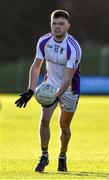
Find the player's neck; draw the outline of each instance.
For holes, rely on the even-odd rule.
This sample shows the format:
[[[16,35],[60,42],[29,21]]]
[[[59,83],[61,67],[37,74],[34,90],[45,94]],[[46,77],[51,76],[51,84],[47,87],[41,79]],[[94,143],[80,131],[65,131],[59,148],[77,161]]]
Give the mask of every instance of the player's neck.
[[[67,32],[65,35],[61,36],[55,36],[54,34],[54,40],[57,42],[61,43],[65,38],[67,34]]]

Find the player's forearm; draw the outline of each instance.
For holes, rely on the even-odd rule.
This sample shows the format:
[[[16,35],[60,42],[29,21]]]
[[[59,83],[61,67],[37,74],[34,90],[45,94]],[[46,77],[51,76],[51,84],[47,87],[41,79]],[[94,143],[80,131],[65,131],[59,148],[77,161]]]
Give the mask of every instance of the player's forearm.
[[[68,80],[64,80],[64,81],[59,89],[57,90],[56,95],[56,96],[60,97],[68,88],[70,84],[70,81]]]
[[[35,91],[37,82],[39,75],[39,71],[40,73],[39,69],[36,69],[34,65],[32,66],[31,66],[29,74],[29,84],[28,88],[33,90],[34,91]]]
[[[74,75],[76,71],[76,67],[75,69],[69,68],[67,67],[65,71],[65,77],[63,82],[60,88],[57,90],[56,95],[59,97],[67,90],[70,84],[70,82],[71,82]]]

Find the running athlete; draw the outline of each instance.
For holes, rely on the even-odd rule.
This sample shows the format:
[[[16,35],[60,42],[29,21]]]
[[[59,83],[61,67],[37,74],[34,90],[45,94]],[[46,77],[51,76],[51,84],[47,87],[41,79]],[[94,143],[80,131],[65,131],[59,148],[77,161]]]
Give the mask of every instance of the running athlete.
[[[41,107],[41,116],[40,133],[41,145],[42,155],[40,160],[35,169],[35,171],[42,172],[44,171],[44,169],[49,163],[48,147],[50,138],[50,129],[49,125],[50,123],[51,117],[54,111],[58,104],[60,105],[60,121],[61,137],[60,135],[61,144],[60,151],[58,159],[58,171],[67,172],[66,153],[68,148],[68,144],[71,136],[70,125],[76,109],[80,93],[80,69],[81,49],[77,41],[67,32],[70,28],[69,15],[67,11],[61,10],[55,10],[51,15],[51,32],[45,35],[40,38],[37,44],[37,49],[35,59],[30,69],[29,76],[29,81],[28,90],[24,93],[21,96],[16,102],[17,107],[25,107],[27,103],[31,98],[36,88],[37,84],[37,80],[39,76],[40,68],[43,61],[45,59],[47,72],[46,77],[46,81],[57,89],[56,94],[56,98],[54,102],[48,107]]]

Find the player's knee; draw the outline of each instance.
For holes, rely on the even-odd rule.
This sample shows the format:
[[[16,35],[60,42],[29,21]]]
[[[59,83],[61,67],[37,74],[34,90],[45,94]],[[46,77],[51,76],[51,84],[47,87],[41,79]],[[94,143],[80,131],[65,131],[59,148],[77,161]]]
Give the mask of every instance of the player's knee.
[[[42,118],[41,121],[41,126],[49,126],[49,119],[45,118]]]
[[[70,128],[68,127],[61,127],[61,130],[62,134],[66,135],[67,136],[71,136]]]

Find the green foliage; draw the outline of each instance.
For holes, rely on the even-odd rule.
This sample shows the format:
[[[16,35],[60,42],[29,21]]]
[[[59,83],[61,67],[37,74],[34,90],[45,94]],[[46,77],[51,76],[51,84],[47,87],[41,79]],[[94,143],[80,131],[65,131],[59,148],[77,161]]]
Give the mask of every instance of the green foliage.
[[[40,111],[40,105],[38,105],[34,99],[31,100],[25,109],[20,109],[15,107],[14,102],[18,97],[15,95],[0,95],[0,101],[1,105],[0,112],[1,117],[0,120],[0,179],[108,179],[109,177],[109,135],[108,131],[109,123],[109,113],[108,109],[109,105],[109,97],[81,97],[79,103],[78,108],[73,121],[71,125],[72,136],[70,142],[67,155],[67,159],[69,172],[66,174],[57,172],[57,162],[59,151],[60,144],[59,143],[59,136],[60,132],[59,129],[58,116],[59,110],[57,108],[52,118],[50,126],[51,126],[51,138],[50,142],[49,149],[50,164],[46,168],[44,173],[35,173],[34,170],[35,165],[38,163],[39,159],[40,154],[41,156],[39,135]]]

